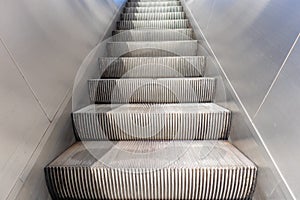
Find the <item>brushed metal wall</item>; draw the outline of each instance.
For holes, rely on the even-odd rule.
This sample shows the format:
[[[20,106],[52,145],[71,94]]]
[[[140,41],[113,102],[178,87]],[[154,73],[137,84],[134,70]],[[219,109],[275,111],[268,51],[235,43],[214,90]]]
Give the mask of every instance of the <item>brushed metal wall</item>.
[[[300,198],[300,174],[297,168],[300,162],[300,157],[296,151],[300,143],[300,134],[298,133],[300,121],[299,108],[300,97],[299,92],[300,86],[299,82],[300,66],[299,46],[300,20],[300,2],[295,0],[266,0],[256,1],[246,0],[242,1],[230,0],[186,0],[186,6],[194,17],[195,25],[201,29],[209,44],[212,51],[211,57],[216,60],[214,64],[219,65],[227,90],[225,104],[234,111],[231,141],[260,166],[258,185],[255,199],[285,199]]]
[[[71,107],[70,102],[74,77],[83,59],[104,36],[124,0],[88,0],[84,1],[78,0],[50,0],[46,1],[32,0],[2,0],[0,4],[0,128],[1,141],[0,148],[0,199],[45,199],[47,195],[42,174],[43,166],[57,155],[73,141],[70,117]],[[59,119],[65,123],[59,123]]]

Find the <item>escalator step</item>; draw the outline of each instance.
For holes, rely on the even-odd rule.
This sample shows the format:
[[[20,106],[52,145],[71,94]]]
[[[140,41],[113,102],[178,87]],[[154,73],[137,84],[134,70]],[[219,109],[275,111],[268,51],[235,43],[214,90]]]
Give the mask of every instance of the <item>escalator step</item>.
[[[186,40],[193,40],[193,33],[192,29],[162,29],[164,30],[158,29],[133,29],[131,30],[119,30],[113,31],[112,41],[163,41],[167,41]]]
[[[121,30],[136,29],[145,29],[143,28],[151,29],[149,28],[156,29],[183,29],[188,28],[190,27],[189,22],[187,19],[182,19],[180,20],[136,20],[124,20],[117,22],[117,29]]]
[[[74,125],[79,140],[166,140],[212,140],[227,139],[230,127],[231,113],[230,111],[222,107],[212,103],[187,103],[179,104],[98,104],[90,105],[77,111],[72,114]]]
[[[103,57],[99,58],[100,69],[100,77],[103,78],[158,78],[195,77],[200,77],[204,75],[206,60],[204,56],[185,56],[181,57]]]
[[[183,7],[181,6],[169,6],[167,7],[125,7],[124,9],[124,13],[152,13],[169,12],[183,12]]]
[[[165,13],[160,13],[159,15],[156,13],[127,13],[121,14],[121,20],[170,20],[185,19],[185,13],[183,12],[167,12]]]
[[[129,0],[126,2],[160,2],[164,0],[162,0]],[[165,0],[168,1],[180,1],[178,0]]]
[[[180,1],[161,1],[159,2],[127,2],[126,5],[128,7],[155,7],[172,6],[179,6],[181,5]]]
[[[256,166],[233,146],[229,143],[224,141],[124,141],[114,143],[106,141],[98,141],[96,142],[79,142],[75,144],[45,168],[46,177],[48,186],[54,199],[175,199],[250,199],[253,193],[255,185],[257,172]]]
[[[107,42],[107,56],[110,57],[153,57],[177,56],[197,56],[198,45],[197,40],[183,40],[181,41],[149,41],[145,42],[141,41],[129,42]]]
[[[173,78],[151,79],[141,78],[129,79],[125,79],[92,79],[88,81],[91,101],[97,103],[178,103],[176,102],[185,103],[211,102],[214,100],[215,88],[215,78]]]

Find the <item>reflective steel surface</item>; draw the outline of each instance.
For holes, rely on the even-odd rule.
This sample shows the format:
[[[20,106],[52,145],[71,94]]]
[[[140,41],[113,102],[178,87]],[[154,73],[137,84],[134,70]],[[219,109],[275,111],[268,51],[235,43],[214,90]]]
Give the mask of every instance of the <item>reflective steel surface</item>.
[[[75,74],[84,58],[104,35],[108,29],[118,9],[124,1],[100,0],[101,1],[92,0],[82,1],[78,0],[66,1],[62,0],[58,1],[52,0],[47,1],[19,0],[0,1],[0,110],[0,132],[1,136],[0,159],[0,199],[15,199],[20,191],[19,199],[45,199],[46,189],[44,178],[37,175],[43,173],[43,163],[47,163],[70,144],[70,139],[64,140],[68,134],[72,134],[71,121],[64,116],[63,125],[57,122],[61,115],[67,115],[70,120],[70,111],[64,111],[66,102],[71,100],[71,90]],[[27,191],[36,191],[31,193]]]
[[[299,131],[300,119],[299,115],[300,105],[300,81],[299,77],[300,59],[300,41],[298,41],[281,71],[255,118],[254,122],[258,129],[261,133],[262,137],[270,151],[281,172],[297,198],[299,198],[300,187],[299,180],[300,176],[298,170],[300,161],[299,148],[300,140]]]
[[[242,151],[259,165],[258,184],[256,190],[255,199],[288,199],[299,198],[300,190],[299,184],[300,174],[296,169],[300,162],[297,151],[300,140],[298,132],[300,117],[298,113],[299,103],[299,80],[297,76],[300,72],[299,45],[296,41],[300,31],[300,2],[293,0],[283,1],[277,0],[247,1],[219,0],[186,0],[186,4],[194,18],[194,26],[199,26],[203,32],[212,50],[209,52],[209,46],[205,46],[212,59],[206,62],[213,65],[219,66],[219,70],[212,73],[221,72],[221,78],[227,87],[224,93],[224,97],[220,96],[219,101],[223,103],[233,111],[233,123],[231,139]]]

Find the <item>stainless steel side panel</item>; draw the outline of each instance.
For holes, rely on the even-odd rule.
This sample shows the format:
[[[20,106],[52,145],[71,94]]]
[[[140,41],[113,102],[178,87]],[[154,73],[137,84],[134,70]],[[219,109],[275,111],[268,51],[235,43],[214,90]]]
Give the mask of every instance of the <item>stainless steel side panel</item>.
[[[0,149],[0,176],[1,180],[0,187],[0,199],[14,199],[21,189],[20,199],[45,199],[43,195],[47,192],[43,176],[41,176],[44,165],[52,159],[64,148],[70,144],[70,140],[65,140],[65,135],[72,136],[70,115],[65,113],[64,120],[58,122],[63,112],[65,102],[71,99],[71,89],[73,85],[74,77],[83,59],[104,35],[108,29],[123,0],[114,1],[110,0],[49,0],[45,1],[33,0],[5,0],[0,2],[0,129],[1,140]]]
[[[223,90],[223,96],[218,96],[217,101],[233,111],[231,138],[232,142],[259,166],[258,182],[254,199],[292,199],[299,198],[300,190],[299,184],[300,174],[297,170],[300,160],[298,155],[300,138],[297,125],[300,124],[299,109],[300,95],[299,76],[300,72],[299,47],[299,41],[295,42],[300,32],[300,2],[293,0],[284,1],[274,0],[251,1],[215,0],[186,0],[186,4],[194,18],[193,26],[200,27],[209,43],[206,47],[208,56],[207,63],[208,75],[217,76],[219,81],[217,90]],[[225,84],[220,88],[220,81]],[[202,35],[198,31],[197,35]]]

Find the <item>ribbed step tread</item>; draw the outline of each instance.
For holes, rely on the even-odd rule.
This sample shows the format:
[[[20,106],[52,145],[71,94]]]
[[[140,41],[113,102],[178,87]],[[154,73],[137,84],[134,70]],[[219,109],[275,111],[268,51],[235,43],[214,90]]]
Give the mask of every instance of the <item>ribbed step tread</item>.
[[[155,12],[159,13],[162,12],[183,12],[183,7],[181,6],[169,6],[167,7],[125,7],[124,10],[125,13],[149,13]]]
[[[159,2],[127,2],[126,5],[128,7],[155,7],[172,6],[179,6],[181,5],[180,1],[161,1]]]
[[[159,13],[161,14],[153,13],[127,13],[121,14],[121,20],[172,20],[181,19],[185,19],[185,13],[183,12],[168,12],[164,13]]]
[[[90,105],[72,114],[74,125],[78,138],[82,140],[210,140],[227,139],[230,127],[231,113],[230,111],[215,104],[211,103],[200,104],[98,104]]]
[[[102,103],[178,103],[176,102],[185,103],[211,102],[214,100],[215,88],[215,78],[165,78],[161,79],[92,79],[88,81],[91,102]]]
[[[192,40],[193,38],[193,30],[189,28],[190,29],[161,29],[163,30],[157,29],[139,29],[125,30],[121,30],[113,31],[112,41],[166,41],[187,40]]]
[[[128,2],[155,2],[168,1],[180,1],[178,0],[128,0]]]
[[[155,57],[160,56],[158,57],[171,56],[196,56],[198,48],[197,40],[185,40],[181,41],[151,41],[144,42],[140,41],[134,42],[107,42],[107,57],[117,57],[121,56],[130,57]]]
[[[257,169],[255,165],[233,146],[229,143],[224,141],[173,141],[169,142],[137,141],[125,141],[114,143],[100,141],[98,142],[79,142],[75,144],[45,168],[46,180],[51,193],[54,199],[175,199],[251,199],[255,186],[257,173]]]
[[[180,20],[124,20],[117,22],[117,29],[121,30],[136,29],[141,29],[145,28],[150,29],[150,28],[157,29],[183,29],[188,28],[190,27],[189,22],[187,19],[184,19]]]
[[[185,77],[200,77],[204,75],[206,60],[204,56],[188,56],[186,57],[115,57],[103,57],[99,59],[101,78],[150,78]]]

